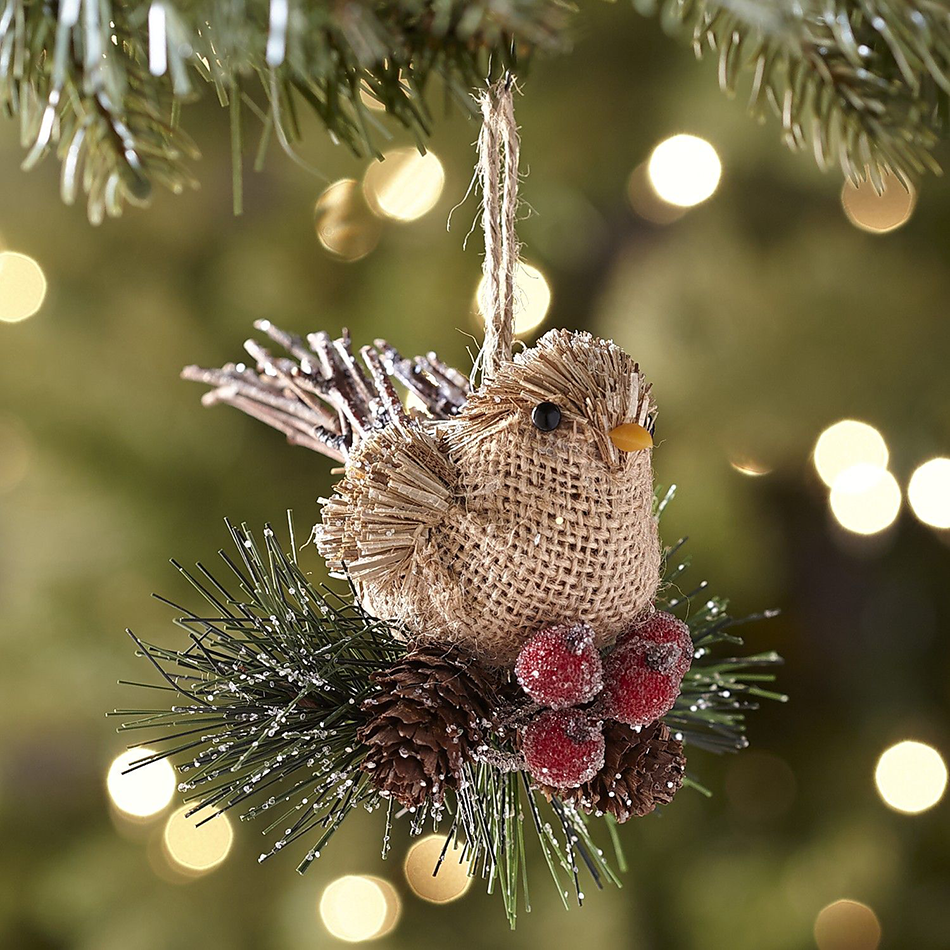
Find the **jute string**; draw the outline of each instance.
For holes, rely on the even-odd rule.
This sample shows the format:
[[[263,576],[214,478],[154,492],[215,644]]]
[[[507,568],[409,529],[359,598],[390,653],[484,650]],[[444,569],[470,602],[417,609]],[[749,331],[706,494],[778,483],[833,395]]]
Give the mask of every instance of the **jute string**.
[[[485,242],[485,255],[483,264],[484,288],[480,304],[485,318],[485,336],[481,356],[481,381],[483,386],[495,376],[502,363],[511,359],[514,333],[515,280],[520,256],[520,247],[516,232],[516,223],[520,142],[513,107],[513,78],[508,75],[479,96],[483,122],[478,141],[478,177],[482,192],[482,219]]]

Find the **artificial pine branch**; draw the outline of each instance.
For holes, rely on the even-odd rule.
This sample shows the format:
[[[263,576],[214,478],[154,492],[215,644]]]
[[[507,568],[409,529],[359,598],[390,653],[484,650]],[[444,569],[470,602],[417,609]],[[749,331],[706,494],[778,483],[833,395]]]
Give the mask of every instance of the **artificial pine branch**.
[[[472,108],[470,90],[506,69],[523,69],[534,50],[555,51],[568,47],[569,8],[559,0],[313,0],[145,0],[0,0],[0,107],[19,119],[27,169],[53,151],[62,162],[61,193],[68,203],[84,192],[91,221],[120,214],[125,203],[144,204],[157,184],[178,193],[197,184],[187,166],[197,150],[177,124],[181,104],[194,98],[202,82],[211,83],[221,104],[230,107],[235,158],[236,210],[240,205],[241,110],[244,105],[262,119],[262,148],[272,136],[296,160],[300,109],[313,111],[332,136],[360,155],[376,155],[387,134],[363,99],[373,99],[423,143],[432,126],[424,94],[438,76],[464,109]],[[938,168],[931,152],[944,134],[950,76],[950,11],[938,0],[633,0],[642,13],[659,13],[667,29],[688,35],[698,57],[711,52],[718,57],[720,85],[731,93],[743,72],[752,76],[751,105],[758,115],[773,110],[781,119],[785,142],[793,148],[811,147],[821,167],[837,163],[854,180],[868,175],[879,188],[886,169],[907,179]]]
[[[777,616],[777,611],[766,611],[740,618],[729,615],[727,599],[710,594],[706,580],[685,593],[679,587],[692,562],[684,553],[685,538],[664,551],[664,575],[657,601],[657,608],[680,616],[689,627],[695,651],[692,664],[681,685],[681,691],[672,710],[663,719],[675,737],[682,740],[687,749],[692,746],[716,753],[740,751],[749,745],[744,731],[746,714],[757,709],[760,698],[785,702],[786,696],[765,687],[775,680],[774,668],[784,661],[774,650],[746,657],[722,656],[721,650],[742,646],[744,640],[735,633],[736,628],[747,623]],[[661,517],[677,491],[674,485],[662,495],[657,494],[656,515]],[[687,780],[695,787],[702,788],[693,780]]]
[[[265,527],[263,551],[246,528],[229,527],[239,560],[221,552],[239,592],[233,594],[200,564],[198,576],[175,564],[203,598],[207,607],[196,612],[167,602],[181,614],[175,623],[188,634],[189,645],[178,651],[143,642],[129,631],[140,653],[153,665],[173,694],[170,703],[159,709],[120,709],[111,713],[124,719],[120,732],[145,732],[162,748],[158,756],[174,758],[183,777],[181,788],[199,821],[236,808],[247,818],[275,814],[265,831],[280,826],[282,833],[262,859],[301,837],[317,838],[303,863],[310,863],[352,808],[379,800],[360,768],[365,752],[356,737],[363,720],[361,706],[373,689],[369,675],[390,666],[405,651],[387,626],[369,617],[353,602],[316,589],[298,567],[293,553],[285,554],[270,527]]]
[[[717,56],[720,87],[733,95],[743,74],[751,74],[750,109],[760,117],[771,111],[781,119],[784,143],[793,149],[810,148],[822,169],[838,164],[855,183],[867,177],[881,191],[885,172],[892,171],[906,182],[928,171],[941,171],[931,152],[946,131],[947,95],[950,90],[950,9],[940,0],[639,0],[632,1],[643,14],[659,14],[666,29],[689,39],[697,57]]]
[[[367,96],[414,133],[420,145],[432,126],[424,95],[433,77],[439,76],[458,100],[471,109],[469,91],[491,74],[514,68],[535,49],[556,49],[562,42],[565,10],[558,0],[302,0],[109,0],[0,0],[0,108],[19,118],[29,168],[51,150],[62,160],[62,198],[72,202],[80,188],[86,193],[91,221],[120,214],[124,203],[142,204],[157,183],[177,192],[195,183],[185,164],[195,149],[177,127],[178,104],[194,98],[199,78],[213,85],[222,105],[243,101],[264,119],[263,135],[273,134],[289,154],[300,136],[298,110],[311,109],[334,137],[359,154],[379,154],[376,142],[387,135],[362,98]],[[232,122],[236,121],[235,152],[240,156],[240,108],[231,108]]]
[[[197,574],[175,564],[205,602],[199,610],[172,605],[189,643],[178,650],[147,643],[132,634],[137,650],[160,676],[160,684],[128,684],[170,694],[160,706],[114,710],[135,745],[154,744],[160,751],[132,768],[166,756],[176,763],[183,779],[180,787],[199,823],[233,809],[246,819],[264,817],[263,833],[277,835],[260,861],[302,840],[309,847],[297,870],[306,871],[354,807],[387,809],[384,854],[390,845],[394,802],[380,794],[362,767],[368,751],[359,738],[367,717],[365,702],[375,691],[372,674],[391,670],[408,649],[389,626],[367,615],[352,599],[315,587],[297,565],[292,522],[289,554],[266,526],[263,547],[245,527],[228,526],[238,557],[220,551],[233,581],[229,588],[199,563]],[[583,902],[583,873],[598,887],[619,881],[593,832],[605,821],[619,868],[624,868],[611,815],[591,815],[536,786],[515,755],[507,767],[503,733],[492,738],[499,756],[480,755],[464,766],[464,778],[439,801],[426,801],[411,814],[411,832],[420,832],[427,821],[461,845],[472,874],[484,878],[489,891],[499,890],[512,927],[520,906],[529,907],[526,838],[535,838],[564,903],[572,888],[578,902]],[[719,752],[745,748],[745,715],[760,698],[784,699],[761,685],[775,678],[769,669],[781,660],[774,653],[742,658],[720,657],[716,648],[743,642],[731,632],[739,622],[728,616],[723,601],[708,597],[705,583],[688,595],[675,593],[689,562],[682,558],[681,542],[667,552],[664,609],[686,613],[697,652],[679,700],[664,722],[687,745]],[[656,505],[660,515],[673,495],[671,490]],[[704,607],[690,610],[690,601],[702,596]]]

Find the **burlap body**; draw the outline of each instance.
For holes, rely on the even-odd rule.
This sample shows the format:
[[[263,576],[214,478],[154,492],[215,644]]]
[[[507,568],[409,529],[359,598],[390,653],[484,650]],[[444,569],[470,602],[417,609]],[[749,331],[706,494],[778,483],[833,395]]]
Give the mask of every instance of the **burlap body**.
[[[603,645],[653,602],[659,580],[660,550],[653,505],[651,450],[627,453],[616,450],[607,435],[612,427],[631,420],[646,423],[654,405],[634,362],[616,346],[583,334],[555,331],[502,369],[491,384],[473,395],[458,419],[422,428],[392,428],[367,441],[352,458],[317,531],[317,543],[331,565],[349,570],[365,608],[377,616],[399,622],[417,642],[461,643],[488,665],[509,665],[531,633],[547,623],[587,621]],[[553,432],[542,432],[531,423],[531,409],[541,400],[553,401],[563,409],[562,425]]]

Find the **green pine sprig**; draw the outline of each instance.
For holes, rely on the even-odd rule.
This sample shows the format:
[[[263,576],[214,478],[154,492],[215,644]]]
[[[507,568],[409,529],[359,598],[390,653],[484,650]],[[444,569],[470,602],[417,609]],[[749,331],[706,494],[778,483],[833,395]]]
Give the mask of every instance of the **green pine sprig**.
[[[421,148],[432,127],[425,94],[436,76],[463,108],[474,109],[470,91],[490,77],[521,66],[535,49],[556,49],[564,43],[565,8],[559,0],[311,0],[81,0],[0,0],[0,108],[18,118],[28,168],[53,151],[61,161],[61,196],[70,203],[83,191],[92,222],[120,214],[126,203],[143,204],[157,184],[178,192],[197,184],[188,167],[197,150],[179,126],[180,110],[208,83],[231,114],[236,181],[235,208],[240,208],[241,112],[245,108],[262,120],[257,165],[274,139],[295,161],[305,111],[315,115],[334,139],[361,155],[376,155],[389,134],[366,102],[374,102],[413,133]]]
[[[189,166],[198,151],[179,125],[182,109],[208,84],[230,115],[236,212],[240,210],[245,110],[261,120],[256,168],[274,141],[295,161],[305,113],[314,114],[332,137],[360,155],[378,155],[388,132],[368,102],[376,103],[413,134],[421,149],[433,126],[426,95],[436,79],[463,109],[472,110],[471,90],[507,70],[525,71],[534,53],[567,50],[575,11],[560,0],[309,0],[61,0],[0,0],[0,108],[18,118],[28,169],[53,152],[61,162],[61,194],[70,203],[83,193],[92,222],[120,214],[126,204],[144,205],[157,185],[177,193],[197,185]],[[888,170],[908,180],[939,168],[932,152],[945,135],[950,73],[950,14],[942,0],[633,0],[640,12],[659,15],[666,29],[689,39],[697,56],[715,55],[721,87],[733,94],[743,75],[749,76],[751,110],[758,115],[777,114],[788,146],[811,149],[822,168],[837,164],[854,180],[868,176],[879,189]]]
[[[787,696],[766,687],[775,681],[775,668],[784,662],[774,650],[743,657],[722,655],[743,645],[743,640],[735,631],[742,625],[777,616],[778,611],[772,610],[737,618],[728,613],[728,600],[710,593],[707,582],[703,581],[690,591],[682,592],[681,585],[692,561],[684,552],[685,538],[666,549],[664,557],[664,574],[656,606],[681,617],[688,625],[694,646],[694,658],[674,707],[664,720],[685,745],[717,753],[739,751],[749,746],[745,731],[747,713],[756,710],[761,699],[787,702]],[[657,517],[661,516],[677,491],[674,485],[661,496],[657,495]]]
[[[880,191],[887,171],[899,175],[906,183],[928,171],[941,172],[932,152],[946,134],[948,97],[950,90],[950,8],[938,0],[638,0],[632,2],[645,15],[659,15],[665,29],[689,41],[698,59],[708,55],[717,58],[719,84],[727,94],[734,95],[744,76],[748,78],[750,110],[760,118],[773,113],[781,122],[783,142],[792,149],[810,149],[821,169],[838,165],[855,183],[868,177]]]
[[[310,864],[350,811],[377,798],[359,767],[364,755],[356,737],[362,718],[359,707],[371,692],[370,673],[388,667],[405,652],[388,627],[365,614],[354,601],[314,587],[295,561],[293,539],[289,554],[283,550],[270,526],[265,528],[263,549],[246,527],[228,526],[239,557],[220,552],[233,577],[233,594],[200,564],[196,574],[173,562],[205,601],[203,609],[196,611],[164,601],[181,614],[174,622],[187,633],[188,646],[177,650],[146,643],[129,630],[139,651],[164,681],[150,688],[172,693],[162,708],[124,708],[111,713],[124,719],[119,732],[145,732],[160,749],[155,758],[173,758],[182,776],[181,791],[200,822],[236,809],[243,818],[267,817],[265,832],[283,829],[263,859],[300,838],[316,839],[303,863]]]
[[[130,631],[139,655],[148,661],[160,682],[127,684],[168,695],[155,708],[135,707],[113,710],[134,745],[153,744],[159,751],[131,765],[134,770],[162,757],[174,761],[182,777],[180,789],[198,824],[230,811],[247,820],[259,818],[272,843],[259,857],[263,861],[296,841],[308,846],[297,870],[305,872],[354,808],[386,809],[383,854],[390,848],[395,804],[378,793],[360,767],[365,753],[358,740],[363,702],[372,692],[371,673],[391,667],[407,650],[391,627],[364,613],[355,600],[315,586],[298,566],[292,521],[288,551],[267,525],[261,542],[245,527],[227,526],[237,555],[220,552],[231,579],[225,584],[200,563],[194,572],[172,562],[200,596],[200,609],[190,609],[159,597],[172,608],[188,643],[177,650],[145,642]],[[499,891],[512,928],[520,908],[530,909],[527,866],[529,850],[538,848],[566,907],[570,893],[583,904],[585,877],[597,887],[620,883],[612,864],[625,869],[614,818],[588,815],[557,799],[545,799],[525,771],[482,760],[470,763],[465,781],[438,806],[424,805],[408,816],[410,833],[420,833],[428,823],[459,843],[472,875],[483,879],[489,892]],[[667,553],[662,608],[687,613],[697,653],[680,698],[666,720],[687,745],[722,753],[745,747],[745,716],[761,698],[784,698],[764,688],[779,658],[773,653],[742,658],[718,657],[722,645],[741,645],[724,602],[708,596],[704,584],[687,596],[676,593],[687,563],[678,544]],[[702,595],[703,609],[689,610],[690,600]],[[660,515],[672,496],[672,490],[656,506]],[[594,840],[602,825],[608,841]]]

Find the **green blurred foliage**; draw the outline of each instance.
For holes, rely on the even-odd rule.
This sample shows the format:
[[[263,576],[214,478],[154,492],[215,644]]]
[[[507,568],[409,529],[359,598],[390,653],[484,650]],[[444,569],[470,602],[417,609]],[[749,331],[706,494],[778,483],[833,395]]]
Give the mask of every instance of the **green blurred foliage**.
[[[723,761],[696,753],[690,765],[716,793],[710,801],[685,791],[665,814],[623,828],[630,866],[623,890],[589,894],[586,908],[565,913],[538,866],[532,913],[509,935],[500,906],[477,885],[457,904],[436,908],[411,897],[401,875],[402,839],[387,862],[379,860],[380,815],[362,816],[344,829],[314,869],[298,879],[291,858],[257,865],[257,828],[241,825],[236,849],[221,869],[189,884],[169,883],[155,854],[161,821],[131,830],[111,816],[102,780],[122,742],[101,713],[136,700],[114,680],[142,676],[123,627],[153,640],[175,638],[168,611],[148,593],[185,597],[185,586],[165,559],[210,560],[225,538],[221,519],[282,522],[288,507],[306,524],[333,482],[327,464],[234,412],[200,410],[198,388],[177,380],[181,365],[235,359],[254,318],[267,317],[295,331],[349,327],[357,342],[384,335],[405,352],[436,349],[448,362],[468,366],[479,261],[477,236],[462,246],[477,209],[471,197],[446,220],[468,189],[476,127],[449,109],[432,144],[447,169],[446,187],[436,209],[415,224],[387,225],[380,247],[355,265],[332,260],[313,233],[312,205],[325,184],[274,150],[263,173],[247,175],[244,217],[232,218],[226,116],[206,101],[192,131],[204,152],[203,189],[91,230],[81,210],[59,205],[53,163],[23,176],[13,124],[0,125],[0,232],[5,245],[38,258],[51,286],[41,313],[19,325],[0,324],[0,430],[25,465],[24,476],[0,495],[0,841],[0,945],[11,948],[284,950],[331,945],[315,913],[322,887],[340,873],[380,873],[403,891],[404,918],[380,947],[616,945],[653,950],[792,950],[812,946],[812,921],[826,903],[844,897],[865,901],[879,913],[887,946],[943,949],[950,940],[945,901],[950,885],[950,813],[946,802],[915,818],[890,813],[876,795],[871,774],[881,749],[908,735],[949,752],[947,542],[905,513],[885,535],[861,541],[836,529],[808,455],[820,429],[842,416],[864,418],[883,430],[901,483],[922,459],[950,452],[946,243],[950,189],[928,178],[910,224],[883,238],[860,233],[841,214],[838,179],[787,153],[713,88],[710,64],[700,65],[627,9],[607,6],[584,14],[584,33],[571,57],[536,64],[518,106],[524,141],[525,257],[546,272],[555,293],[549,323],[610,334],[642,361],[660,400],[658,478],[681,489],[664,525],[668,540],[689,532],[697,574],[732,596],[739,612],[779,605],[783,617],[748,629],[750,650],[776,646],[789,658],[780,680],[793,702],[763,710],[751,723],[752,753]],[[703,135],[719,149],[725,173],[716,197],[665,228],[640,220],[626,203],[626,179],[659,139],[679,130]],[[332,179],[362,175],[362,165],[313,129],[305,157]],[[728,465],[733,453],[751,455],[773,470],[763,478],[745,478]],[[302,556],[319,577],[311,548]]]

